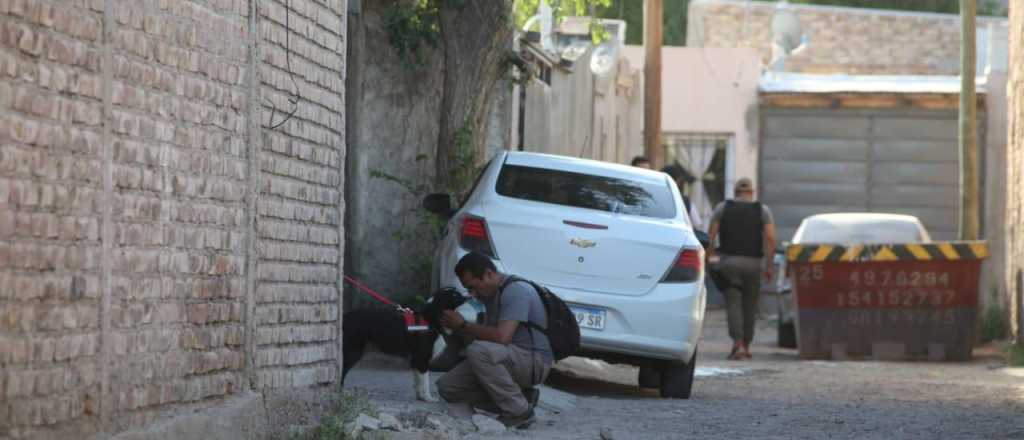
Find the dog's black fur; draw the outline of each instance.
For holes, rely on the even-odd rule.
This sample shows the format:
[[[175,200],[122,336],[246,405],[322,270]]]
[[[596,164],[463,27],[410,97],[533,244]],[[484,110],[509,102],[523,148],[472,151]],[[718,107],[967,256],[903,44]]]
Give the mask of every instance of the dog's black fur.
[[[349,371],[363,356],[367,345],[372,345],[385,354],[409,358],[411,368],[421,373],[426,373],[433,354],[433,346],[441,331],[440,320],[442,310],[454,310],[468,300],[454,288],[443,288],[434,293],[429,301],[420,309],[419,314],[427,321],[429,329],[425,331],[408,332],[403,316],[392,308],[375,308],[355,310],[345,313],[343,317],[343,360],[342,385]]]

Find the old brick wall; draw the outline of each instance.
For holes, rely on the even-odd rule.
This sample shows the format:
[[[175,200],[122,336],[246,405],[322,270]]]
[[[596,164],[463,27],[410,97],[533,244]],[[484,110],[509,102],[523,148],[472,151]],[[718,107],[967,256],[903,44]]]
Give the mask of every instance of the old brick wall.
[[[876,10],[857,8],[815,6],[790,4],[812,42],[806,50],[787,59],[785,70],[812,73],[957,75],[959,70],[960,23],[957,15]],[[767,63],[771,55],[771,19],[776,7],[774,2],[730,0],[692,0],[689,7],[687,46],[711,47],[754,47],[760,50],[763,62]],[[992,22],[1006,23],[1004,18],[978,17],[977,27],[981,32]]]
[[[176,413],[211,406],[254,391],[330,383],[339,376],[340,297],[338,282],[343,252],[343,218],[345,0],[0,0],[0,438],[67,438],[143,429]]]
[[[1008,102],[1007,106],[1008,124],[1006,206],[1005,214],[1007,243],[1006,247],[1007,269],[1006,274],[1011,300],[1012,329],[1018,343],[1024,343],[1024,195],[1024,127],[1024,8],[1010,8],[1009,57],[1009,79],[1007,89]]]
[[[341,271],[343,232],[344,121],[345,23],[345,0],[267,0],[262,3],[259,31],[266,39],[260,46],[260,79],[267,125],[276,125],[285,118],[280,112],[297,110],[291,120],[275,130],[264,130],[258,184],[263,194],[258,201],[257,244],[260,266],[255,274],[257,281],[254,315],[256,384],[260,387],[298,386],[331,382],[339,377],[340,345],[338,323],[342,312],[338,287]],[[289,14],[284,7],[289,2],[292,8]],[[304,33],[314,38],[301,38]]]

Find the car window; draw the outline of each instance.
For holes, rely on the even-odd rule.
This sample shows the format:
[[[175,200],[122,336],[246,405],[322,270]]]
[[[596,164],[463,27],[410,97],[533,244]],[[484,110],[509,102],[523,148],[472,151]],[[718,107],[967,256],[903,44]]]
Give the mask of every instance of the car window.
[[[866,221],[862,223],[836,223],[820,220],[806,222],[794,236],[794,243],[909,243],[930,241],[926,236],[922,237],[922,231],[917,224],[910,222],[878,221]]]
[[[515,165],[505,165],[499,175],[495,191],[503,196],[545,203],[633,215],[658,218],[673,218],[676,214],[674,197],[667,183],[661,185],[624,179],[557,170]]]

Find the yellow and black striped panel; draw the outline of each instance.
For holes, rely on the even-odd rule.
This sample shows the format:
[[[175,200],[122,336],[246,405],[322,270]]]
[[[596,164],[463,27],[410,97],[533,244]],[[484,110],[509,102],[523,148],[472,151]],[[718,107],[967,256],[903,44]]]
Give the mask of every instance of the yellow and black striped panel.
[[[864,262],[887,261],[933,261],[986,259],[989,255],[986,241],[962,241],[960,242],[943,242],[908,244],[873,244],[851,245],[807,244],[790,245],[787,249],[786,256],[788,262]]]

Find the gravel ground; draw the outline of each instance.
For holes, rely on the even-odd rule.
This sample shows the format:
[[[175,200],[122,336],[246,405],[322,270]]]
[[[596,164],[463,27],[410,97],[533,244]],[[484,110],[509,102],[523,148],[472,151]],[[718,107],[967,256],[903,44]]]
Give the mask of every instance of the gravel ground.
[[[957,438],[1024,439],[1024,369],[1006,368],[993,349],[978,348],[971,363],[877,362],[861,361],[839,362],[799,361],[796,351],[776,348],[773,323],[761,321],[753,349],[754,361],[725,361],[729,346],[723,310],[711,310],[706,320],[692,399],[670,400],[658,398],[657,391],[636,388],[636,368],[577,358],[562,360],[547,382],[549,386],[578,396],[576,408],[559,414],[543,413],[530,429],[498,435],[474,433],[468,407],[413,401],[411,376],[401,360],[371,354],[351,372],[345,386],[364,390],[377,406],[408,419],[433,414],[451,424],[452,437],[491,438],[600,439],[602,432],[613,439],[726,438],[734,439],[793,438],[845,438],[912,439]]]

